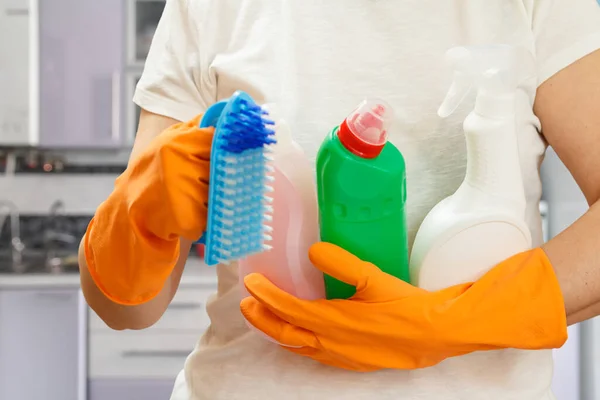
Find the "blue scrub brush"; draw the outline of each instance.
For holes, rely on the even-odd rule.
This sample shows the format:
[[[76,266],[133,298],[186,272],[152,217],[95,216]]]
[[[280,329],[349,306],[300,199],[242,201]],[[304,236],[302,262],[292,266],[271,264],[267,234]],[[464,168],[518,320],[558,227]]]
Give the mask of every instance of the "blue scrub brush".
[[[228,100],[219,102],[210,107],[206,112],[200,123],[201,128],[214,126],[215,130],[212,145],[210,167],[207,230],[199,241],[205,244],[205,263],[211,266],[220,263],[228,263],[271,248],[265,243],[270,240],[272,209],[269,204],[272,200],[267,193],[273,190],[270,185],[272,180],[269,154],[271,145],[275,143],[273,126],[274,122],[268,119],[268,113],[258,106],[248,94],[238,91]]]

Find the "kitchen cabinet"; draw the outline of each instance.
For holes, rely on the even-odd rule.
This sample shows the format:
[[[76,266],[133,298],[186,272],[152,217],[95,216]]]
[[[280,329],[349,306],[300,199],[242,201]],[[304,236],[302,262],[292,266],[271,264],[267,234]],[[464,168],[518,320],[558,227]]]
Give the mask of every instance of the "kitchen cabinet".
[[[127,0],[127,9],[126,13],[127,17],[126,27],[127,47],[127,57],[126,68],[127,72],[126,81],[125,123],[124,134],[125,141],[128,145],[132,145],[136,134],[140,116],[140,109],[132,100],[136,86],[141,76],[146,59],[156,30],[165,6],[165,0]]]
[[[216,291],[216,278],[206,277],[197,282],[187,283],[185,276],[181,285],[169,307],[160,320],[153,327],[140,331],[112,331],[94,314],[90,314],[89,327],[89,400],[128,400],[133,399],[160,400],[169,399],[177,375],[183,368],[186,359],[210,323],[205,307],[209,297]]]
[[[77,289],[6,289],[0,290],[0,399],[86,400],[86,377],[87,371],[86,348],[87,338],[86,329],[87,309],[81,292]]]
[[[127,79],[127,87],[128,91],[127,96],[128,102],[126,103],[127,107],[125,135],[127,142],[132,145],[136,135],[140,117],[141,111],[140,107],[131,100],[133,98],[137,84],[141,77],[141,72],[129,72]]]
[[[128,45],[128,65],[133,66],[143,66],[149,51],[153,37],[165,7],[165,0],[128,0],[129,7],[127,11],[128,19],[127,27]]]
[[[168,400],[171,396],[174,380],[113,379],[101,380],[94,380],[90,382],[89,393],[89,400],[130,400],[134,399],[155,400]]]
[[[36,20],[39,33],[39,146],[46,147],[71,148],[114,148],[123,146],[122,129],[122,86],[124,42],[124,4],[122,0],[36,0],[37,7]]]
[[[29,128],[30,92],[29,94],[30,64],[29,50],[30,32],[29,0],[0,0],[0,146],[20,146],[32,144],[35,140]]]

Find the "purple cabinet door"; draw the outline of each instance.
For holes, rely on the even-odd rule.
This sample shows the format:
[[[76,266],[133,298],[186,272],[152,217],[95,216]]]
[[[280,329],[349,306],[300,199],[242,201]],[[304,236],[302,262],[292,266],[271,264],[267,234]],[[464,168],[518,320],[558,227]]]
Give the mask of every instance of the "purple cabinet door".
[[[123,20],[124,8],[122,0],[38,0],[39,11],[40,113],[40,145],[44,147],[79,148],[102,148],[121,147],[123,143],[121,135],[121,72],[123,68]]]
[[[170,399],[174,384],[174,380],[160,379],[136,379],[124,377],[120,379],[92,379],[89,383],[88,400],[130,400],[134,399],[155,400],[166,400]]]
[[[86,391],[87,358],[87,308],[82,294],[77,289],[21,288],[0,291],[0,399],[5,400],[19,399],[68,400],[84,400]]]

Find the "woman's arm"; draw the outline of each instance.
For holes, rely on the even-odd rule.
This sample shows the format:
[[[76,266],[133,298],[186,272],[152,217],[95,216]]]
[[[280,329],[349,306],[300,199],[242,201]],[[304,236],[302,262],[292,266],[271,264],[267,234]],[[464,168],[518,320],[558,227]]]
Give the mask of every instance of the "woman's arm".
[[[588,212],[567,229],[543,246],[554,267],[562,289],[569,325],[600,315],[600,111],[600,50],[576,62],[549,79],[539,87],[534,108],[536,114],[541,120],[543,134],[573,176],[588,201],[590,208]]]
[[[132,329],[143,329],[152,325],[158,321],[169,305],[178,287],[183,270],[191,245],[191,241],[181,240],[180,257],[171,275],[160,294],[148,302],[137,306],[125,306],[117,304],[108,299],[97,287],[90,275],[85,258],[83,240],[79,250],[79,258],[81,286],[87,302],[90,306],[107,325],[115,330]],[[130,157],[130,161],[146,148],[151,141],[162,132],[179,121],[142,110],[138,130],[132,152]]]

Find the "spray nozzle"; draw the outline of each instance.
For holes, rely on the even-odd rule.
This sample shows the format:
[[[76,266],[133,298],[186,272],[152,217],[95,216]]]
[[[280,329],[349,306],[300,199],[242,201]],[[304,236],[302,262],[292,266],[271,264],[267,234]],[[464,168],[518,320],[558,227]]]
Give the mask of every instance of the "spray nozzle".
[[[394,117],[392,108],[385,102],[379,99],[366,99],[347,117],[348,128],[361,140],[372,145],[383,145],[387,140],[387,130]]]
[[[389,127],[394,119],[394,112],[390,105],[384,101],[379,99],[366,99],[350,114],[340,126],[338,136],[343,145],[354,154],[364,158],[374,158],[378,156],[387,142],[388,132]]]
[[[488,46],[456,47],[449,50],[446,54],[446,60],[454,72],[452,84],[443,102],[438,111],[438,115],[443,118],[450,116],[470,93],[474,89],[493,95],[514,94],[519,84],[525,79],[532,74],[534,66],[532,54],[524,48],[507,45],[490,45]]]

